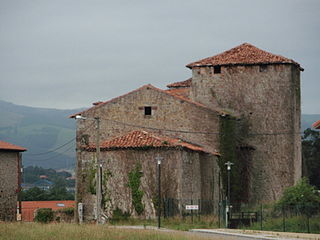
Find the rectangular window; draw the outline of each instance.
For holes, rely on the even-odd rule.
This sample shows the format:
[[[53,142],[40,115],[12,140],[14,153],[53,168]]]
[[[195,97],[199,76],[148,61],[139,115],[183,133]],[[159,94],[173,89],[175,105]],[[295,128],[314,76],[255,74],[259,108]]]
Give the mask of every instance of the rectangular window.
[[[220,74],[221,72],[221,66],[214,66],[214,74]]]
[[[266,65],[260,65],[259,67],[259,71],[262,72],[267,72],[267,70],[268,66]]]
[[[149,115],[149,117],[152,113],[152,107],[150,106],[145,106],[144,109],[144,115]]]

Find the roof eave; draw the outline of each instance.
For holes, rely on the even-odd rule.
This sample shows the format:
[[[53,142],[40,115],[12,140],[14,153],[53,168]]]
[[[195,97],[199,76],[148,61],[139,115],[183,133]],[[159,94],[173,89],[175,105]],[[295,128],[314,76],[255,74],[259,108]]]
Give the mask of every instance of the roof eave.
[[[192,63],[185,66],[190,69],[197,67],[206,67],[223,66],[243,66],[260,65],[271,65],[282,64],[287,65],[291,64],[294,65],[299,68],[300,71],[304,71],[304,68],[301,67],[300,64],[299,64],[295,62],[262,62],[258,63],[237,63],[219,64],[200,64]]]

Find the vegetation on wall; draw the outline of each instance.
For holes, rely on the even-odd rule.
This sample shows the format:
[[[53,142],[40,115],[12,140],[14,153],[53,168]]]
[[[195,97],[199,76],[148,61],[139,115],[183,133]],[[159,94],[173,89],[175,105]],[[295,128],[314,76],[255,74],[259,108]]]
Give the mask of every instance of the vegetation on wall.
[[[88,167],[88,182],[89,180],[88,187],[88,191],[92,194],[96,194],[96,170],[95,163],[92,163],[91,166]]]
[[[218,163],[221,173],[221,177],[224,191],[227,191],[227,168],[225,163],[229,161],[233,164],[231,168],[230,176],[231,180],[231,199],[232,203],[239,203],[242,201],[246,201],[246,189],[243,183],[247,178],[246,173],[247,175],[248,162],[241,159],[243,151],[240,147],[244,137],[246,133],[246,126],[243,126],[242,122],[231,116],[226,116],[221,118],[220,125],[220,131],[219,140],[221,157],[219,158]],[[247,158],[248,156],[243,157]]]
[[[142,202],[142,198],[144,193],[141,189],[140,191],[141,178],[143,175],[143,173],[141,171],[142,167],[140,163],[138,163],[131,172],[130,171],[128,177],[129,181],[128,186],[130,187],[132,196],[132,203],[138,215],[142,214],[144,210],[144,206]]]
[[[110,190],[108,188],[108,182],[110,178],[111,177],[113,176],[110,170],[108,169],[106,169],[103,173],[103,177],[102,181],[103,191],[102,193],[103,203],[105,207],[108,203],[111,203]]]

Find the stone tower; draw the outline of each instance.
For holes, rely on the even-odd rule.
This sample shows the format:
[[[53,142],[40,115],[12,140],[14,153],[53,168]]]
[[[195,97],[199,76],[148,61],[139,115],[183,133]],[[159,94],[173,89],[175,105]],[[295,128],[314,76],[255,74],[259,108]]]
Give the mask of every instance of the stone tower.
[[[238,115],[247,126],[245,134],[244,144],[253,148],[249,162],[248,202],[268,202],[278,199],[285,188],[294,184],[301,176],[301,158],[300,119],[301,112],[300,103],[300,74],[303,70],[298,63],[290,59],[261,50],[250,44],[245,43],[220,54],[191,63],[186,66],[192,70],[191,99],[213,108],[218,107]]]

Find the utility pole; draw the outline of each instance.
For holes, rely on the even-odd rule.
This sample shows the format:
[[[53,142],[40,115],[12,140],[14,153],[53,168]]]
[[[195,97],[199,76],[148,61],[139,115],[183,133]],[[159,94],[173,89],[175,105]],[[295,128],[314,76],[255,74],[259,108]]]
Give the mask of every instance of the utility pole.
[[[96,191],[96,196],[97,200],[96,204],[97,219],[96,224],[100,224],[101,220],[101,202],[102,200],[101,191],[102,193],[101,188],[102,183],[101,179],[102,175],[102,165],[100,159],[100,119],[99,117],[95,117],[96,125],[96,153],[97,169],[97,173],[96,171],[97,176]]]
[[[228,181],[227,185],[228,183],[228,189],[226,201],[226,226],[228,229],[228,221],[230,216],[231,210],[230,206],[231,201],[230,192],[230,178],[231,166],[235,164],[233,163],[232,163],[229,161],[224,164],[227,166]]]
[[[158,156],[155,158],[157,162],[158,176],[158,212],[157,210],[158,218],[158,229],[160,229],[161,225],[161,162],[163,159],[162,157]]]
[[[98,224],[102,223],[101,220],[102,212],[101,208],[102,196],[102,165],[100,157],[100,119],[99,117],[91,118],[87,118],[80,115],[78,115],[74,118],[84,120],[88,119],[89,120],[95,120],[96,124],[96,137],[95,141],[96,149],[96,174],[97,178],[96,183],[96,215],[97,219],[96,220],[96,224]]]

